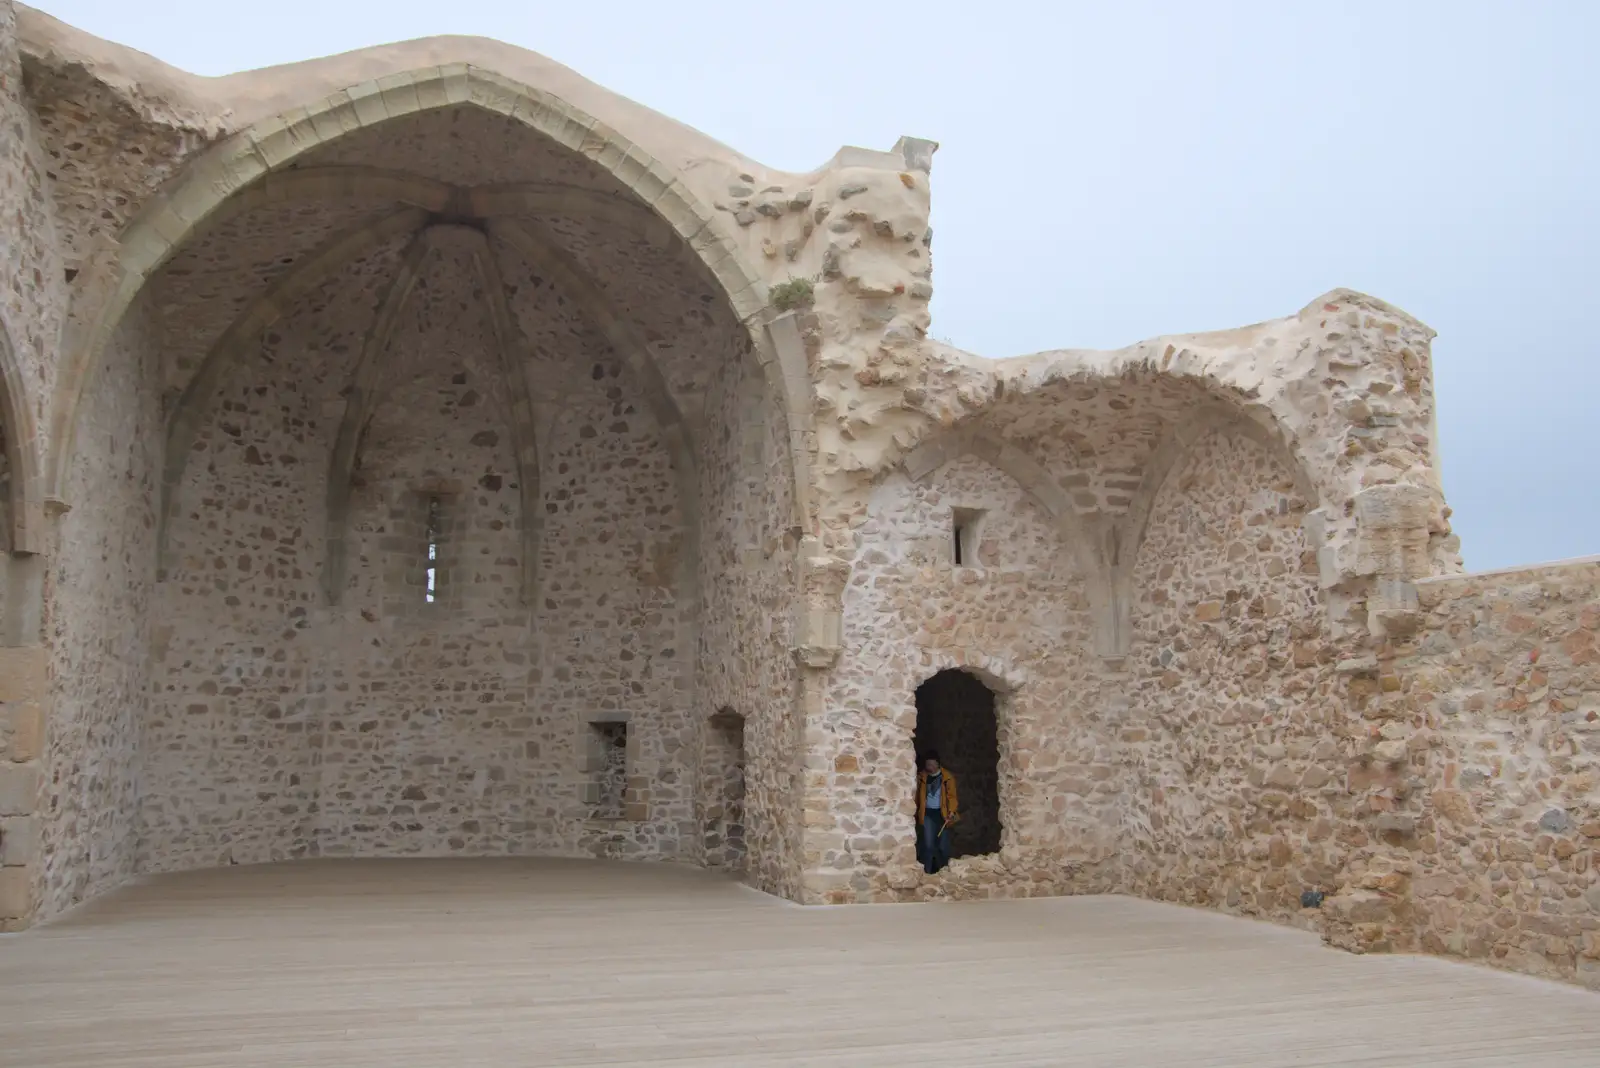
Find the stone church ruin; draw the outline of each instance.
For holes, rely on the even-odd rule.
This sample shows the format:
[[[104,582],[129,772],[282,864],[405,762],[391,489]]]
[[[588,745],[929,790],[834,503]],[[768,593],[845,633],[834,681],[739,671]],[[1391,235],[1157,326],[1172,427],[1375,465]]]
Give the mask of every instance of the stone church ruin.
[[[221,78],[197,77],[0,0],[0,417],[5,481],[0,613],[0,928],[43,923],[142,874],[321,857],[549,856],[680,862],[733,871],[759,889],[810,905],[1116,892],[1310,927],[1344,949],[1447,954],[1600,987],[1600,559],[1467,575],[1439,480],[1430,329],[1382,300],[1338,289],[1273,322],[1098,350],[984,359],[930,340],[932,142],[908,137],[885,150],[847,147],[809,174],[778,173],[520,48],[478,39],[429,39]],[[927,877],[915,859],[915,760],[931,744],[961,777],[968,823],[949,869]]]

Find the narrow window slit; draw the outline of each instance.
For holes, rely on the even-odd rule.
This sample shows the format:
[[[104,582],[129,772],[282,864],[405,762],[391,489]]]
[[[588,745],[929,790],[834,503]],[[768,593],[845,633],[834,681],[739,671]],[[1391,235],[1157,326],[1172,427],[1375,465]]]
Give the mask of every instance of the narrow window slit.
[[[952,560],[956,567],[979,567],[978,554],[978,531],[979,523],[984,513],[980,510],[955,507],[952,511]]]
[[[425,575],[425,603],[436,603],[438,595],[438,574],[439,546],[441,526],[440,513],[440,502],[438,497],[430,497],[428,501],[426,533],[427,551],[427,563]]]

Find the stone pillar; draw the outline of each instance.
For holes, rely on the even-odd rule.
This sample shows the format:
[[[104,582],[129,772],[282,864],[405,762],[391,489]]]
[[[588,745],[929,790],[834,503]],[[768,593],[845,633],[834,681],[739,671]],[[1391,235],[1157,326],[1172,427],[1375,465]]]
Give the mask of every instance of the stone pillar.
[[[830,736],[824,722],[825,692],[828,674],[840,654],[842,642],[843,594],[851,569],[848,561],[828,553],[818,537],[803,538],[800,548],[802,593],[796,629],[795,655],[801,669],[801,754],[804,778],[801,786],[802,844],[800,897],[803,903],[813,904],[840,900],[840,887],[821,869],[826,850],[843,841],[835,829],[830,796]]]
[[[1411,902],[1420,790],[1419,779],[1426,740],[1424,727],[1395,665],[1396,648],[1415,635],[1423,619],[1414,582],[1431,574],[1430,523],[1436,495],[1431,489],[1407,483],[1370,486],[1353,497],[1356,522],[1355,569],[1365,588],[1368,653],[1340,663],[1354,722],[1361,725],[1360,743],[1347,772],[1347,788],[1359,832],[1337,893],[1324,904],[1323,936],[1328,943],[1354,952],[1415,950],[1417,935]]]
[[[13,931],[29,926],[36,907],[34,888],[40,873],[40,820],[37,813],[42,764],[49,655],[45,646],[0,649],[0,931]]]
[[[928,304],[932,297],[930,173],[935,143],[904,137],[888,152],[843,148],[810,189],[802,231],[793,247],[785,243],[786,259],[811,280],[809,303],[797,317],[810,368],[815,455],[810,519],[801,551],[802,594],[794,653],[801,667],[801,760],[803,765],[800,897],[806,904],[866,900],[870,881],[850,860],[839,814],[840,776],[857,780],[880,769],[859,767],[856,754],[840,756],[841,710],[827,708],[827,693],[843,642],[843,596],[855,556],[855,529],[866,520],[868,500],[879,475],[893,467],[906,451],[971,407],[959,383],[929,373]]]

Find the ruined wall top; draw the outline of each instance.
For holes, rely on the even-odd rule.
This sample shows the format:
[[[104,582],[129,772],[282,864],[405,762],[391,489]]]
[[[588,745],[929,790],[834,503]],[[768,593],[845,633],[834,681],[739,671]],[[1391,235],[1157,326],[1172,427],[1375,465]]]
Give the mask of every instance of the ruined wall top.
[[[482,68],[559,98],[613,128],[672,168],[707,201],[724,197],[729,181],[746,174],[758,186],[804,184],[806,178],[881,153],[847,147],[807,175],[783,172],[761,164],[689,126],[606,89],[545,56],[517,46],[482,37],[446,35],[370,47],[335,55],[216,77],[191,74],[134,49],[98,38],[40,11],[17,4],[17,32],[24,57],[46,69],[82,72],[122,96],[150,124],[184,127],[215,139],[355,86],[433,67],[463,65]]]
[[[49,407],[47,488],[58,495],[78,401],[109,331],[143,283],[229,195],[299,162],[317,146],[389,119],[467,103],[509,116],[599,163],[667,222],[723,287],[783,395],[795,465],[797,520],[836,561],[849,558],[848,540],[874,482],[943,434],[985,432],[1009,443],[1059,451],[1080,389],[1137,379],[1147,383],[1155,459],[1183,448],[1211,409],[1252,426],[1293,458],[1310,505],[1325,590],[1379,572],[1403,581],[1460,568],[1438,477],[1429,329],[1396,308],[1349,290],[1334,290],[1285,319],[1230,331],[1160,338],[1108,353],[1061,350],[1013,360],[984,360],[928,339],[933,291],[930,170],[935,143],[904,137],[888,151],[846,148],[808,175],[780,173],[526,49],[482,38],[436,37],[216,78],[193,75],[19,5],[18,32],[34,105],[65,153],[80,141],[60,116],[82,92],[98,100],[100,144],[148,137],[152,146],[136,160],[96,158],[59,175],[65,273],[72,281],[59,394]],[[1359,540],[1356,528],[1407,532]],[[1411,593],[1399,591],[1395,611],[1411,613]],[[1117,557],[1120,534],[1109,530],[1106,551]]]

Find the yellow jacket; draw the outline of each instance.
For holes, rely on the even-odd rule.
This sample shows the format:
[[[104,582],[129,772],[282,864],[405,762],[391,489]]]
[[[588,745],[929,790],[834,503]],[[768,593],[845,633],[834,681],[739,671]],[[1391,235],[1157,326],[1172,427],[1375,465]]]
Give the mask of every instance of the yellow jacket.
[[[941,811],[945,824],[955,823],[958,818],[958,806],[956,782],[954,777],[948,770],[941,767],[939,773],[941,780]],[[926,771],[919,771],[917,779],[917,822],[919,826],[925,818],[928,775]]]

